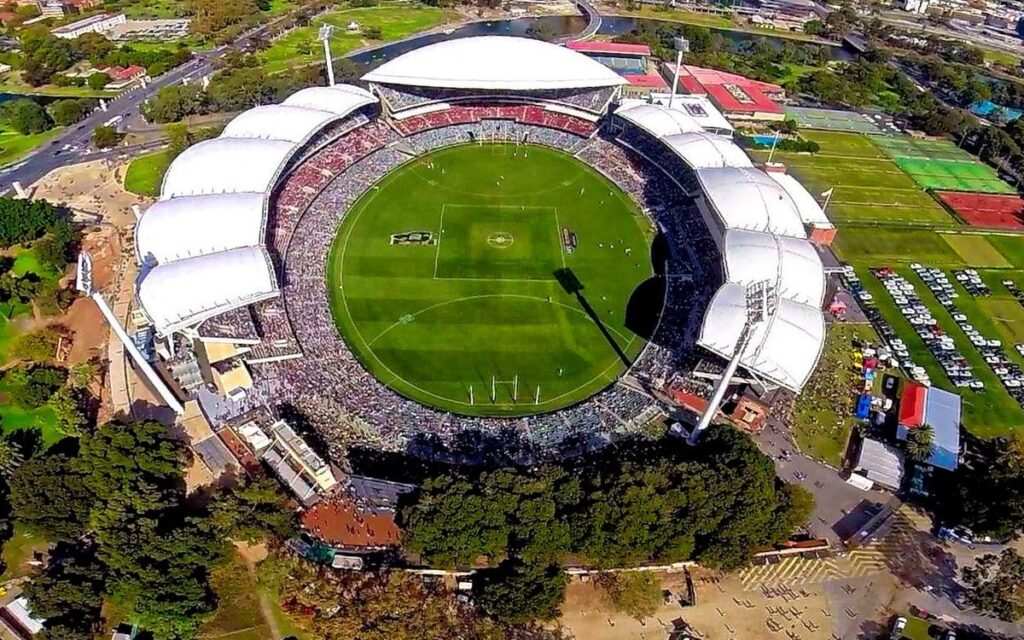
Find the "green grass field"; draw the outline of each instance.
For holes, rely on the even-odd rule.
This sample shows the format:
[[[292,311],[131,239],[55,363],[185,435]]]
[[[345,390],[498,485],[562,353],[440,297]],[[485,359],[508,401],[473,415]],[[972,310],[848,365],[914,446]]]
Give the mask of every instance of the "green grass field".
[[[995,170],[962,150],[949,140],[923,140],[899,136],[870,136],[871,141],[881,149],[906,173],[912,177],[917,184],[926,189],[969,191],[992,193],[1015,193],[1014,188],[1001,180]]]
[[[941,234],[941,236],[968,265],[978,268],[986,267],[997,268],[1007,268],[1011,266],[1004,256],[996,250],[985,236],[952,234]]]
[[[24,135],[7,129],[0,130],[0,166],[11,164],[17,161],[58,134],[63,129],[58,127],[50,129],[44,132],[37,134]]]
[[[790,172],[813,194],[817,195],[831,189],[835,190],[827,206],[827,214],[835,222],[870,222],[875,224],[952,225],[954,221],[952,217],[864,135],[854,133],[815,131],[801,131],[801,137],[818,143],[822,149],[815,154],[776,151],[772,160],[784,163]],[[751,153],[759,160],[767,159],[768,151],[756,150]]]
[[[653,235],[648,223],[629,198],[596,172],[569,156],[546,148],[505,145],[467,145],[426,155],[392,173],[352,208],[342,223],[328,260],[328,283],[333,311],[342,335],[367,368],[402,395],[447,410],[474,415],[522,415],[565,407],[586,398],[614,381],[645,342],[627,327],[627,302],[640,284],[652,276],[650,245]],[[393,234],[428,232],[431,240],[416,244],[397,244]],[[572,230],[579,242],[574,252],[563,249],[563,230]],[[495,380],[496,398],[491,400],[492,376]],[[534,403],[538,384],[541,402]],[[518,400],[513,398],[518,375]]]
[[[124,180],[124,186],[126,190],[139,195],[151,197],[159,196],[163,178],[171,160],[169,153],[165,151],[160,151],[144,155],[132,160],[127,169]]]
[[[317,39],[317,31],[320,25],[326,23],[337,27],[331,39],[331,51],[335,58],[370,43],[361,33],[347,32],[347,25],[354,21],[364,29],[368,27],[380,27],[382,43],[401,39],[447,22],[457,20],[457,14],[450,10],[420,5],[391,5],[350,9],[329,13],[316,19],[313,25],[296,28],[274,42],[261,56],[267,73],[278,73],[291,69],[323,61],[323,50]]]
[[[794,435],[802,452],[835,466],[841,465],[851,432],[857,423],[852,410],[856,401],[858,382],[862,382],[862,376],[855,366],[853,341],[857,339],[877,343],[879,337],[869,324],[831,324],[827,333],[825,346],[818,367],[803,391],[794,411]]]

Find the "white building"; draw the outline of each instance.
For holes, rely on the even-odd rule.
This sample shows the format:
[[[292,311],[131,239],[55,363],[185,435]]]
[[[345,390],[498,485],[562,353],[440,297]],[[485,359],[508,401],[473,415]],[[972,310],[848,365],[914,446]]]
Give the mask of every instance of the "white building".
[[[93,16],[62,26],[52,29],[51,32],[55,37],[66,39],[74,39],[88,33],[104,33],[116,26],[126,23],[126,17],[124,13],[118,13],[116,14],[100,14]]]

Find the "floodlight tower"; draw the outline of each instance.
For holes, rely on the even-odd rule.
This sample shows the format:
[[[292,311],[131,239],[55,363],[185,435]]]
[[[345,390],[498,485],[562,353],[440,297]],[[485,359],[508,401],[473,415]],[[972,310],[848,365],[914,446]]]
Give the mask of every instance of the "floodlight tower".
[[[668,107],[671,109],[674,103],[674,99],[678,88],[678,83],[683,54],[690,52],[690,44],[686,38],[678,36],[673,38],[674,46],[677,53],[676,67],[674,74],[672,88]]]
[[[705,411],[697,425],[686,439],[688,444],[695,445],[703,431],[708,428],[723,399],[728,386],[737,369],[754,329],[771,319],[777,310],[778,300],[774,284],[766,279],[747,284],[744,291],[746,314],[746,318],[733,356],[724,370]]]
[[[76,279],[76,287],[82,294],[91,297],[131,357],[136,366],[151,386],[174,412],[179,415],[184,414],[184,408],[129,336],[99,291],[94,290],[92,279],[92,265],[91,258],[87,252],[81,252],[78,257],[78,267]]]
[[[335,78],[332,58],[330,50],[330,38],[333,36],[334,26],[329,24],[325,24],[320,27],[318,34],[318,39],[323,43],[329,87],[335,85]]]

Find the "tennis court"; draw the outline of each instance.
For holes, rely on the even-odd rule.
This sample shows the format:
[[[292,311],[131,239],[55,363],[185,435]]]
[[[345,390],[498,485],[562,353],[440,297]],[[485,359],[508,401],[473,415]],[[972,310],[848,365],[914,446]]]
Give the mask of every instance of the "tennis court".
[[[800,128],[818,129],[856,133],[883,133],[882,128],[872,120],[860,113],[847,111],[826,109],[799,107],[786,107],[784,110],[787,117],[792,118]]]
[[[884,152],[921,187],[927,189],[990,193],[1015,193],[1014,188],[1000,179],[996,171],[960,149],[949,140],[929,140],[890,136],[869,136],[872,142]]]
[[[1019,230],[1024,228],[1024,199],[1017,195],[1004,195],[998,194],[937,191],[936,194],[944,204],[969,225],[982,227]]]

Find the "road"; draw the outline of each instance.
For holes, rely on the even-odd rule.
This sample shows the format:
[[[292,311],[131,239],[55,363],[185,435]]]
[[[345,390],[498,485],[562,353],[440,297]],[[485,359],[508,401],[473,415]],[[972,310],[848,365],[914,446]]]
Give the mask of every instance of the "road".
[[[55,169],[63,166],[100,159],[118,156],[125,153],[140,153],[161,145],[151,144],[100,151],[93,149],[91,143],[92,130],[118,117],[126,120],[138,116],[140,105],[163,88],[186,81],[198,82],[215,70],[217,60],[229,50],[236,48],[246,41],[261,34],[278,22],[289,17],[285,16],[242,34],[233,43],[205,52],[196,53],[190,61],[154,79],[145,87],[136,88],[107,101],[107,111],[98,109],[80,122],[68,128],[18,162],[0,171],[0,193],[8,191],[16,181],[27,187]]]

